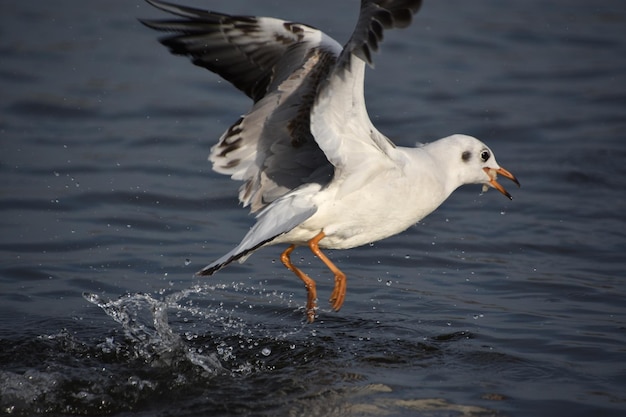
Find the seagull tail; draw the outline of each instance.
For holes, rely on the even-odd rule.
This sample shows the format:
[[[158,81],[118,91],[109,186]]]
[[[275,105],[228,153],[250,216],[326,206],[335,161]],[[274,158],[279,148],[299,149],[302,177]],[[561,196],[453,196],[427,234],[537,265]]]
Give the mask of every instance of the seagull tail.
[[[257,216],[257,222],[245,236],[237,247],[196,273],[197,276],[206,276],[211,275],[234,261],[244,262],[254,251],[268,244],[281,235],[288,232],[303,222],[310,217],[317,211],[316,207],[309,204],[297,204],[301,201],[298,197],[301,195],[297,191],[288,194],[276,200],[262,210]],[[319,187],[316,183],[314,186]]]

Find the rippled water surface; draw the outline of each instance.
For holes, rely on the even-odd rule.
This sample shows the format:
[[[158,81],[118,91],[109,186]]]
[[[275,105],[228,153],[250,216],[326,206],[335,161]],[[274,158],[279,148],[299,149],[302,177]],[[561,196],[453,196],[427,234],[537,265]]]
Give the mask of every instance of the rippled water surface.
[[[367,100],[374,124],[399,144],[408,145],[458,132],[473,134],[491,145],[500,163],[519,177],[522,189],[511,188],[513,202],[492,191],[481,196],[479,186],[461,188],[436,212],[401,235],[361,248],[329,254],[348,275],[348,296],[342,311],[333,313],[325,302],[332,289],[332,278],[322,264],[302,248],[293,259],[317,280],[322,309],[315,324],[304,323],[304,286],[276,261],[282,247],[267,248],[207,279],[194,278],[193,272],[232,248],[253,222],[236,201],[237,183],[212,172],[206,158],[211,144],[251,104],[234,88],[182,58],[172,57],[135,18],[164,16],[139,0],[29,2],[4,0],[0,12],[0,212],[0,414],[20,415],[395,416],[622,416],[626,411],[626,285],[625,281],[626,213],[626,6],[620,1],[523,0],[427,1],[410,29],[386,33],[385,43],[367,80]],[[233,13],[263,14],[309,22],[345,42],[358,10],[358,1],[191,1],[187,4]]]

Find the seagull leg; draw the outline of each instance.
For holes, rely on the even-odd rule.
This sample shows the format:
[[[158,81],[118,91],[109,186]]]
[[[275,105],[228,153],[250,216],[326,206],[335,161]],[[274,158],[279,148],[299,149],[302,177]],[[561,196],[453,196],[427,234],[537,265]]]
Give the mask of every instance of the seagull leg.
[[[291,244],[281,255],[281,261],[288,269],[294,273],[304,282],[307,293],[307,319],[310,324],[315,320],[315,311],[317,308],[316,300],[317,300],[316,286],[315,281],[291,263],[290,256],[296,246]]]
[[[344,302],[346,294],[346,275],[330,261],[330,259],[319,249],[319,242],[325,237],[325,233],[322,231],[308,242],[311,251],[332,271],[335,277],[335,285],[329,301],[330,301],[333,310],[338,311],[342,306]]]

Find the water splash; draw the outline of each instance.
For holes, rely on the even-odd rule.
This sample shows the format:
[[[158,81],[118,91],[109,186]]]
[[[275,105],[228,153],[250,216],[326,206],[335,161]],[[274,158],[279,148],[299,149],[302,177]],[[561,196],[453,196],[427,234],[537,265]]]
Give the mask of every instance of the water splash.
[[[186,346],[180,335],[175,333],[169,325],[167,312],[169,307],[167,301],[160,301],[147,294],[138,293],[126,295],[116,300],[110,300],[98,295],[90,293],[83,293],[84,298],[101,308],[105,313],[111,317],[123,327],[126,337],[134,342],[136,355],[156,366],[173,366],[183,358],[207,372],[213,374],[218,374],[227,371],[221,364],[215,353],[207,354],[202,354],[191,347]]]
[[[221,400],[220,392],[239,392],[243,381],[265,380],[265,376],[283,368],[292,369],[320,356],[321,348],[309,340],[303,313],[298,303],[292,303],[290,296],[247,284],[232,283],[228,285],[199,285],[179,291],[165,290],[153,294],[135,293],[112,298],[92,293],[83,293],[85,299],[106,313],[114,322],[108,325],[107,320],[95,332],[81,319],[77,328],[15,341],[0,339],[0,365],[13,364],[17,356],[30,358],[26,369],[21,365],[0,367],[0,413],[24,416],[44,414],[73,415],[101,415],[130,410],[160,401],[164,393],[173,398],[187,398],[183,402],[205,397],[207,392]],[[238,406],[246,407],[248,399],[242,399]],[[264,393],[260,398],[266,400]]]
[[[256,310],[263,309],[261,300],[250,300],[259,297],[270,298],[275,305],[277,301],[290,303],[282,294],[266,293],[252,287],[234,283],[229,285],[198,285],[166,295],[159,299],[152,295],[141,293],[128,294],[112,300],[93,293],[83,293],[84,298],[99,307],[109,316],[122,326],[126,339],[131,342],[132,348],[130,355],[143,360],[154,366],[169,367],[181,367],[181,360],[210,375],[229,374],[247,374],[265,369],[265,361],[268,356],[267,342],[274,344],[284,342],[291,335],[300,332],[305,325],[303,320],[297,320],[298,326],[289,328],[285,326],[284,318],[293,326],[293,315],[302,315],[291,307],[288,311],[278,309],[278,316],[266,321]],[[101,345],[103,350],[116,350],[115,341],[108,337]],[[271,327],[272,323],[277,323],[274,331]],[[232,291],[238,295],[233,297]]]

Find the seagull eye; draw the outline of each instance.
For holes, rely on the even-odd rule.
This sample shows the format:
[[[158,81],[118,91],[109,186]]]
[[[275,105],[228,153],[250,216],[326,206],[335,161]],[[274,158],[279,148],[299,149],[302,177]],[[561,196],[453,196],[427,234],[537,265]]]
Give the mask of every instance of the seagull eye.
[[[483,150],[480,155],[481,160],[484,162],[486,162],[490,157],[490,155],[489,151],[485,150]]]

